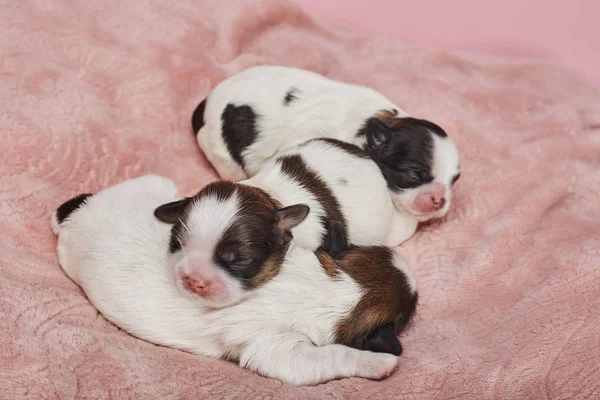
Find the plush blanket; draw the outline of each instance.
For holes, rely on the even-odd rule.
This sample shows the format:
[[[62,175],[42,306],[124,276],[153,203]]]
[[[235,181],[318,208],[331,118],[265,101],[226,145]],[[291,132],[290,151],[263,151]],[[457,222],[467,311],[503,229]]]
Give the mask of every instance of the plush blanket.
[[[600,398],[600,93],[573,72],[541,64],[513,63],[472,55],[423,51],[326,28],[283,0],[220,1],[22,1],[2,2],[0,9],[0,132],[2,151],[0,166],[0,398],[112,399],[281,398],[557,399]],[[381,382],[352,378],[313,387],[294,387],[260,376],[231,364],[161,347],[134,338],[107,322],[62,272],[55,253],[56,239],[50,229],[50,215],[60,203],[81,192],[93,192],[127,178],[153,172],[172,178],[189,195],[216,177],[192,138],[190,119],[193,109],[219,80],[256,64],[279,64],[310,69],[340,80],[367,85],[382,92],[414,116],[431,119],[444,127],[456,142],[462,156],[462,179],[457,183],[454,207],[445,220],[424,227],[398,250],[408,258],[420,285],[420,310],[402,339],[405,350],[394,375]]]

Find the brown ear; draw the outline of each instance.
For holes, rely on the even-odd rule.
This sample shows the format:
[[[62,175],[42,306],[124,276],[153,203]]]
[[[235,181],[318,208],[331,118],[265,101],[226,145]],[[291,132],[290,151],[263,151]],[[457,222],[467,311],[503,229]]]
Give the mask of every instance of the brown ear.
[[[307,216],[311,209],[307,205],[301,204],[296,204],[279,209],[275,214],[275,219],[277,226],[280,231],[288,231],[290,230],[302,222]]]
[[[162,205],[156,208],[154,212],[155,217],[159,219],[162,222],[170,224],[175,224],[185,209],[191,198],[184,198],[184,199]]]

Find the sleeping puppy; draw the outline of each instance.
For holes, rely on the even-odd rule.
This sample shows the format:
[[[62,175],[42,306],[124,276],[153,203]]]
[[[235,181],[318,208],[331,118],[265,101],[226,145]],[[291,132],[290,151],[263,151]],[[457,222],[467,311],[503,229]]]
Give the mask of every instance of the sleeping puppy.
[[[265,163],[286,149],[311,139],[322,137],[332,138],[358,145],[368,153],[378,165],[388,185],[394,205],[402,212],[419,221],[442,217],[449,211],[452,194],[452,184],[461,176],[457,149],[442,128],[428,121],[412,118],[378,92],[364,87],[333,81],[313,72],[278,66],[258,66],[243,71],[218,84],[207,98],[200,103],[193,114],[192,123],[199,145],[222,179],[239,181],[255,175]]]
[[[181,211],[176,207],[159,207],[179,198],[175,185],[168,180],[154,175],[127,181],[97,193],[77,196],[59,207],[53,218],[53,227],[58,236],[57,250],[60,264],[67,275],[82,288],[90,300],[109,320],[130,333],[151,342],[210,357],[237,361],[242,367],[297,385],[314,384],[349,376],[381,379],[391,374],[397,363],[396,356],[376,351],[402,352],[390,342],[390,332],[400,332],[414,312],[417,298],[415,282],[402,259],[386,247],[349,248],[337,262],[323,252],[315,253],[294,244],[290,229],[302,221],[310,210],[304,204],[283,208],[266,200],[268,196],[259,189],[219,181],[207,186]],[[240,206],[242,197],[254,198],[251,208]],[[187,275],[189,268],[202,272],[203,277]],[[357,348],[369,348],[375,351],[365,351]]]
[[[250,179],[238,183],[261,188],[284,206],[300,203],[308,205],[311,211],[307,218],[291,231],[297,243],[311,250],[316,250],[321,246],[330,247],[332,222],[339,224],[342,233],[353,245],[380,245],[395,246],[412,236],[417,226],[417,221],[409,215],[396,210],[392,203],[386,183],[377,166],[369,156],[357,146],[333,139],[313,139],[283,152],[275,159],[267,161],[258,173]]]

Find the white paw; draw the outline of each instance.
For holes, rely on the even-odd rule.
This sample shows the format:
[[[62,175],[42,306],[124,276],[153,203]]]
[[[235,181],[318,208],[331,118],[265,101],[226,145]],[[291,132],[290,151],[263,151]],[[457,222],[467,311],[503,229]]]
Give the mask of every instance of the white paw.
[[[391,375],[396,368],[398,358],[395,356],[390,354],[369,352],[365,351],[363,356],[358,361],[355,376],[370,379],[381,380]]]

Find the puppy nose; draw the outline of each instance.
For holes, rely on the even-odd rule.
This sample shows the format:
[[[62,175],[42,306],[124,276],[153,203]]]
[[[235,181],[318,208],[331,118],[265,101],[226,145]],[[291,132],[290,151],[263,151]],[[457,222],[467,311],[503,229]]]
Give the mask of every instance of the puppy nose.
[[[197,294],[201,294],[206,290],[207,290],[210,285],[210,281],[195,279],[189,276],[188,275],[185,279],[185,280],[190,291],[191,291]]]
[[[414,201],[413,207],[417,210],[424,213],[429,213],[438,211],[444,208],[447,202],[446,195],[446,188],[443,184],[439,183],[434,183],[424,191],[418,194]]]
[[[432,195],[431,200],[433,205],[436,210],[442,209],[445,205],[446,201],[445,197],[441,196]]]

